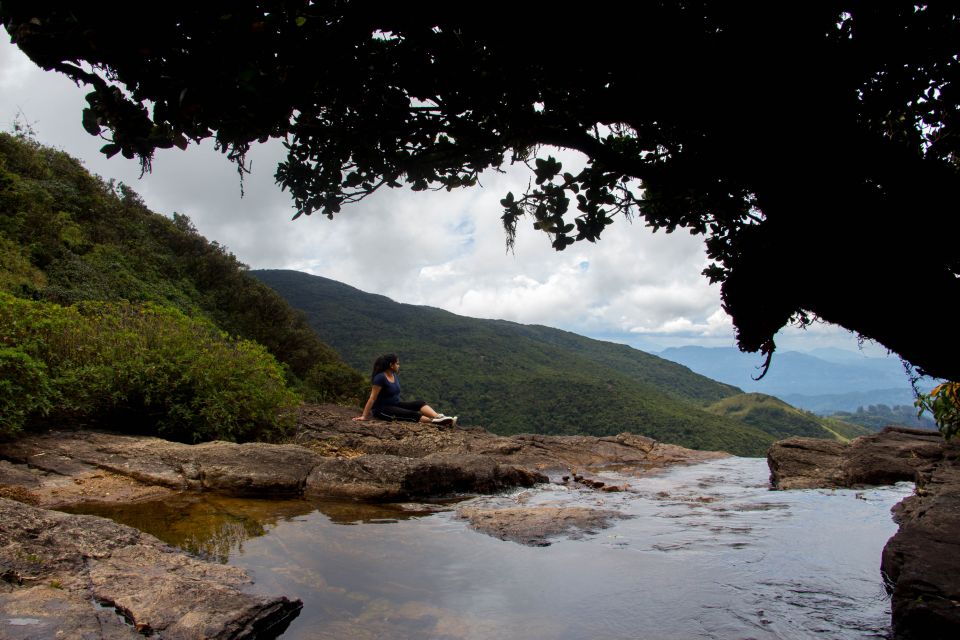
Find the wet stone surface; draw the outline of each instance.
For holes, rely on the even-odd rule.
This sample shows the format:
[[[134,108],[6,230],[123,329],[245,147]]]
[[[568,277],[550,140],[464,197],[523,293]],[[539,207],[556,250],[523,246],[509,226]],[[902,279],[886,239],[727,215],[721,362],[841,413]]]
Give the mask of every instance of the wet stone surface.
[[[138,638],[155,633],[167,638],[271,638],[281,633],[300,610],[301,602],[283,597],[256,595],[243,592],[251,580],[240,568],[223,565],[212,565],[189,556],[140,531],[100,517],[75,515],[29,507],[0,497],[0,638]]]

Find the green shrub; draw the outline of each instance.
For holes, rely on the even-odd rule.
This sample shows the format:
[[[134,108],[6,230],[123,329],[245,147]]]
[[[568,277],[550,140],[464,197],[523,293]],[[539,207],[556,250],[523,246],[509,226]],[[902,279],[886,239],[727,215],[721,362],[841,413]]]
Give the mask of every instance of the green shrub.
[[[340,362],[328,362],[315,365],[307,374],[303,382],[302,392],[306,402],[321,403],[356,404],[369,387],[369,383],[355,370],[345,367]]]
[[[13,346],[46,366],[56,401],[50,409],[51,417],[92,422],[128,431],[153,433],[187,443],[217,439],[236,441],[279,438],[293,426],[299,397],[285,385],[282,368],[264,347],[250,341],[231,339],[207,320],[188,317],[176,309],[150,304],[83,302],[66,308],[52,303],[25,301],[0,293],[0,345]]]
[[[91,175],[81,163],[63,152],[43,147],[23,131],[18,136],[0,132],[0,289],[18,296],[66,305],[90,300],[148,302],[176,308],[189,315],[202,314],[226,332],[263,345],[278,360],[286,365],[297,384],[318,397],[337,397],[355,403],[368,391],[359,383],[352,395],[341,389],[312,388],[305,382],[311,369],[318,363],[329,364],[332,377],[341,382],[356,374],[279,295],[250,276],[245,267],[227,248],[204,238],[186,216],[174,213],[173,220],[148,210],[141,198],[128,186]]]
[[[28,416],[37,413],[44,414],[50,409],[53,391],[43,365],[37,362],[21,350],[7,347],[0,347],[0,438],[10,437],[20,432]]]
[[[931,413],[944,439],[948,440],[960,433],[960,382],[947,381],[939,385],[928,394],[920,394],[915,403],[918,409],[918,416],[927,410]]]

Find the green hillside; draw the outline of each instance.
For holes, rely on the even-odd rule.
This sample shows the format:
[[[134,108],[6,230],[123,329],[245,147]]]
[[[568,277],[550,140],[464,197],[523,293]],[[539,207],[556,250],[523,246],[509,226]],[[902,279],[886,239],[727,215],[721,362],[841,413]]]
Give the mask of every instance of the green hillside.
[[[293,310],[278,294],[248,275],[247,268],[223,247],[202,237],[185,216],[175,214],[173,219],[151,212],[130,188],[92,176],[78,161],[63,152],[41,146],[29,138],[0,133],[0,292],[31,303],[17,306],[19,316],[9,318],[11,324],[0,338],[0,348],[20,349],[3,357],[11,371],[38,365],[23,362],[23,357],[40,358],[40,351],[27,352],[10,327],[23,326],[23,316],[73,318],[75,305],[81,317],[95,307],[82,307],[92,302],[120,302],[171,309],[202,324],[192,323],[175,314],[159,313],[185,335],[207,322],[225,334],[223,340],[244,339],[262,345],[282,366],[285,383],[308,400],[357,402],[365,392],[365,378],[345,364],[335,350],[323,343],[301,314]],[[80,364],[40,363],[50,371],[80,371]],[[101,307],[112,317],[132,313],[124,306]],[[29,335],[41,336],[44,327],[37,325]],[[149,403],[144,398],[131,396],[130,403]],[[196,345],[181,344],[187,352]],[[70,319],[71,327],[83,324]],[[95,366],[110,367],[109,361]]]
[[[461,317],[438,309],[401,304],[326,279],[285,271],[251,272],[223,247],[200,236],[187,217],[174,214],[173,219],[151,212],[131,189],[90,175],[76,159],[23,137],[0,134],[0,427],[0,437],[46,417],[173,434],[182,440],[271,438],[290,426],[291,403],[298,400],[361,403],[369,388],[366,375],[375,356],[392,351],[401,355],[405,396],[426,398],[440,410],[458,413],[465,424],[480,424],[500,434],[533,433],[612,435],[626,430],[694,448],[725,450],[742,455],[761,455],[777,436],[830,432],[814,429],[785,409],[763,415],[716,409],[741,390],[700,376],[679,365],[631,348],[545,327]],[[849,424],[836,423],[833,437],[848,437]]]
[[[760,428],[705,411],[705,406],[741,391],[696,374],[682,366],[622,345],[598,341],[547,327],[523,325],[506,321],[465,318],[436,308],[402,304],[327,279],[291,271],[254,271],[250,272],[278,291],[295,307],[303,310],[320,335],[357,369],[368,370],[377,354],[396,352],[401,359],[404,396],[425,398],[442,411],[458,413],[466,424],[479,424],[499,434],[524,433],[609,435],[628,431],[687,446],[705,449],[721,449],[743,455],[762,455],[775,438]]]
[[[707,407],[709,412],[742,422],[756,427],[779,439],[794,436],[846,440],[871,433],[868,428],[830,418],[823,418],[797,409],[775,397],[759,393],[745,393],[725,398]]]

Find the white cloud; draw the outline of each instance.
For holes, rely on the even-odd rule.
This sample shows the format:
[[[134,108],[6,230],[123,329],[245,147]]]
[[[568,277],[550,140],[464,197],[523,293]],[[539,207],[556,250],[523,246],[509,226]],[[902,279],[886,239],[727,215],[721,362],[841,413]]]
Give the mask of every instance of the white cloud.
[[[7,92],[14,92],[27,84],[36,67],[32,62],[15,47],[11,45],[4,44],[0,49],[0,68],[3,72],[0,76],[0,91]]]

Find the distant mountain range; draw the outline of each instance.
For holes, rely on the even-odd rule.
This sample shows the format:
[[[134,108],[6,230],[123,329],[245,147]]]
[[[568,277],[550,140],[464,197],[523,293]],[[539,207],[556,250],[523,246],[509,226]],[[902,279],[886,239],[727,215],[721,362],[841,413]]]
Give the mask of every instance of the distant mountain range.
[[[682,364],[703,375],[738,387],[750,392],[757,392],[775,396],[794,406],[825,415],[840,411],[851,412],[870,405],[912,406],[914,399],[913,389],[901,363],[895,358],[878,358],[839,349],[820,349],[805,353],[789,351],[775,353],[768,373],[762,380],[754,380],[760,373],[761,356],[754,354],[746,354],[734,348],[712,348],[689,346],[667,349],[658,354],[664,358]],[[926,392],[936,383],[924,378],[918,385]]]
[[[795,409],[771,405],[758,396],[744,398],[740,389],[693,372],[689,368],[625,345],[600,341],[548,327],[463,317],[436,308],[403,304],[321,277],[293,271],[251,271],[252,275],[277,291],[294,307],[302,310],[319,335],[350,364],[365,372],[380,353],[398,353],[405,397],[423,397],[445,413],[457,412],[465,424],[479,424],[499,434],[532,433],[610,435],[627,431],[690,447],[725,450],[742,455],[762,455],[773,440],[790,434],[844,439],[867,431],[849,424],[830,429],[813,417],[798,421]],[[729,406],[730,398],[742,398],[734,407]]]

